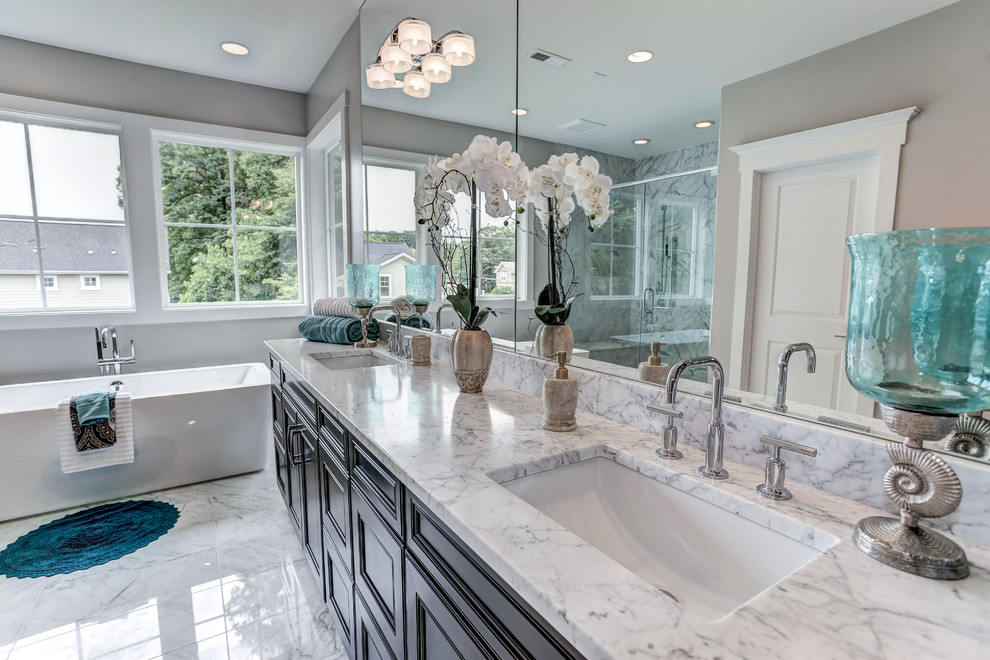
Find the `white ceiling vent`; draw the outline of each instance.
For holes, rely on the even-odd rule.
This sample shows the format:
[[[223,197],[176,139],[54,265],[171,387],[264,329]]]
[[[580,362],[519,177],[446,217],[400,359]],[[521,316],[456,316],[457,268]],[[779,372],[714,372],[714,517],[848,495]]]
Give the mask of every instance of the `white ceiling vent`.
[[[596,71],[592,71],[594,72],[589,73],[587,77],[591,79],[603,79],[607,78],[607,75]]]
[[[570,122],[560,125],[559,128],[581,134],[590,132],[606,126],[605,124],[585,119],[577,119]]]
[[[541,49],[538,49],[526,57],[530,59],[539,62],[558,67],[564,66],[572,60]]]

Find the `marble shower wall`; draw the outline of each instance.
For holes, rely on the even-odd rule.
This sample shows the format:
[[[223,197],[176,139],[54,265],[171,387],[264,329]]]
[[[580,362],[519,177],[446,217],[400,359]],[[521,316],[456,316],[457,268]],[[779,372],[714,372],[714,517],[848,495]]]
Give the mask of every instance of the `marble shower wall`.
[[[759,440],[761,433],[818,448],[818,457],[812,458],[791,454],[786,457],[788,482],[798,482],[896,515],[897,511],[882,491],[883,474],[891,465],[883,440],[727,403],[723,407],[726,459],[762,469],[768,456]],[[659,386],[586,370],[572,365],[568,370],[579,382],[579,409],[655,434],[659,448],[666,417],[646,411],[645,404],[662,402],[663,389]],[[941,455],[956,471],[963,485],[964,497],[958,509],[948,516],[923,523],[984,545],[990,545],[990,465],[945,455]],[[553,373],[553,362],[502,350],[494,350],[489,378],[537,397],[541,397],[544,378]],[[680,430],[680,443],[703,449],[710,415],[710,400],[690,395],[680,395],[675,406],[685,414],[677,423]],[[450,336],[432,336],[432,360],[449,366]],[[607,435],[602,437],[602,444],[608,444]],[[786,503],[768,505],[786,507]]]
[[[652,234],[647,254],[641,255],[640,270],[645,266],[646,275],[642,286],[622,296],[592,298],[588,289],[592,264],[590,243],[602,237],[586,231],[587,221],[580,209],[575,211],[567,240],[567,246],[578,284],[573,293],[576,297],[568,323],[574,331],[576,345],[591,351],[590,358],[601,361],[634,367],[648,355],[650,337],[644,337],[642,344],[634,335],[686,330],[710,330],[714,251],[716,178],[707,174],[694,174],[624,188],[640,200],[637,225],[647,224]],[[648,286],[660,290],[657,265],[663,263],[658,218],[664,204],[670,208],[685,207],[695,209],[697,220],[693,264],[683,263],[678,276],[693,279],[691,296],[677,298],[674,305],[643,315],[642,289]],[[575,152],[582,156],[591,155],[599,160],[600,171],[612,177],[614,185],[717,165],[717,141],[636,160],[559,144],[556,153]],[[708,351],[708,342],[670,345],[664,349],[670,362]]]

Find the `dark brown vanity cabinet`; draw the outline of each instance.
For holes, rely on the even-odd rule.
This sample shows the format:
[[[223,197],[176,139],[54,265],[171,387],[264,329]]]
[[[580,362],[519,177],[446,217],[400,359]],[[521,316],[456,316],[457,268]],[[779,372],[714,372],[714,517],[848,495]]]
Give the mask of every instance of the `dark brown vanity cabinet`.
[[[445,660],[449,658],[534,659],[581,658],[579,654],[419,501],[407,493],[405,487],[375,455],[346,431],[331,409],[324,408],[303,384],[276,361],[273,365],[273,405],[278,413],[275,430],[276,477],[293,521],[322,584],[324,596],[349,657],[364,660]]]

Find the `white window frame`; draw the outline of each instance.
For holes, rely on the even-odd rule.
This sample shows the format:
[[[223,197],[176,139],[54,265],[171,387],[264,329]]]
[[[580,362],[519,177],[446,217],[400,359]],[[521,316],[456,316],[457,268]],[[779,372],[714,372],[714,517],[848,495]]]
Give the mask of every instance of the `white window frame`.
[[[207,137],[200,135],[152,130],[152,153],[155,187],[156,222],[159,242],[159,269],[161,285],[161,305],[164,310],[257,308],[274,307],[297,307],[304,304],[307,299],[307,263],[303,245],[305,220],[303,212],[303,147],[284,147],[268,143]],[[161,173],[160,146],[162,142],[169,142],[240,151],[248,151],[293,157],[295,162],[296,210],[296,238],[297,272],[299,294],[296,300],[282,301],[235,301],[192,303],[171,303],[168,287],[169,249],[167,230],[168,226],[184,226],[210,228],[230,228],[235,237],[234,256],[235,280],[235,291],[237,291],[237,267],[236,230],[240,228],[278,232],[292,231],[287,228],[244,226],[238,225],[236,219],[237,204],[235,199],[231,216],[231,224],[175,223],[165,223],[161,190]],[[234,187],[234,180],[229,183]]]
[[[533,299],[530,290],[530,273],[533,267],[532,239],[528,233],[520,229],[516,233],[516,243],[515,258],[516,265],[515,282],[515,294],[495,295],[479,295],[478,300],[484,302],[500,311],[504,311],[506,303],[518,302],[525,303]],[[383,148],[365,147],[363,150],[364,166],[390,167],[415,171],[418,177],[425,173],[431,155]],[[428,244],[426,226],[417,224],[416,232],[417,238],[417,264],[439,264]],[[528,229],[532,212],[531,204],[525,213],[519,215],[518,219],[524,229]],[[364,212],[365,224],[367,221],[367,186],[365,186]],[[438,291],[438,304],[445,295]],[[363,235],[365,227],[359,228]],[[362,253],[360,259],[365,259]]]
[[[392,293],[392,274],[388,273],[383,273],[379,275],[380,282],[379,283],[379,294],[381,299],[387,299],[391,300],[393,298]],[[388,290],[388,294],[382,293],[386,287]]]
[[[127,256],[128,266],[127,275],[130,282],[130,302],[125,305],[70,307],[49,307],[47,301],[47,291],[59,291],[58,276],[45,273],[44,260],[40,259],[37,274],[37,289],[41,294],[42,308],[16,308],[0,310],[0,316],[18,316],[87,314],[112,312],[131,311],[135,310],[134,285],[134,274],[130,230],[130,216],[128,208],[128,195],[122,125],[45,113],[46,108],[39,112],[26,112],[5,100],[19,98],[0,95],[0,119],[29,126],[40,126],[117,136],[120,159],[120,171],[124,221],[95,220],[91,218],[73,217],[47,218],[38,214],[32,161],[28,161],[28,175],[34,212],[29,216],[7,215],[3,217],[32,221],[40,243],[40,222],[87,223],[123,227],[128,252]],[[50,287],[41,286],[47,277],[53,278],[54,285]]]
[[[100,274],[84,274],[79,276],[80,288],[82,290],[102,290]],[[92,278],[95,282],[93,286],[87,286],[86,280]]]
[[[614,230],[610,230],[610,239],[607,243],[594,240],[598,233],[592,234],[592,239],[588,241],[589,248],[593,246],[632,248],[634,252],[634,272],[635,280],[633,286],[633,293],[628,295],[613,295],[611,292],[613,288],[613,263],[610,257],[609,286],[609,294],[589,294],[589,300],[630,300],[640,298],[643,294],[643,263],[641,246],[644,241],[645,228],[640,220],[644,216],[643,199],[636,197],[636,219],[634,245],[622,244],[614,242]],[[626,187],[633,188],[644,184],[637,182],[613,186],[613,189]]]
[[[50,287],[45,284],[44,289],[46,290],[59,291],[58,279],[58,275],[54,274],[39,274],[37,277],[37,291],[42,289],[41,283],[49,279],[51,279],[53,283]]]
[[[129,219],[140,210],[140,216],[125,224],[134,304],[133,308],[107,311],[83,310],[32,310],[15,314],[4,314],[2,321],[5,330],[31,330],[73,327],[90,329],[95,325],[168,324],[191,322],[220,322],[254,319],[283,319],[301,317],[309,312],[308,303],[279,306],[258,306],[164,309],[161,303],[163,287],[159,265],[161,248],[158,233],[151,212],[155,207],[153,148],[151,137],[153,131],[274,145],[285,148],[304,148],[306,141],[304,137],[279,133],[197,122],[0,93],[0,108],[42,119],[56,117],[67,125],[99,125],[120,127],[122,136],[122,170],[125,195],[125,216]],[[308,215],[302,220],[304,252],[300,256],[306,301],[312,298],[310,269],[312,229]],[[308,166],[303,162],[303,181],[307,180]]]

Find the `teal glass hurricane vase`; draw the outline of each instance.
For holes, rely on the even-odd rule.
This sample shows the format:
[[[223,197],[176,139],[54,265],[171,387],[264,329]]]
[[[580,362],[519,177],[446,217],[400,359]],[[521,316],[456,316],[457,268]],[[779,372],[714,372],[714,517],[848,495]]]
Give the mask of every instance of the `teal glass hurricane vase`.
[[[347,295],[351,305],[359,309],[371,308],[378,304],[380,297],[380,264],[346,264]]]
[[[405,265],[406,285],[406,299],[417,308],[417,312],[421,314],[425,312],[428,305],[435,301],[437,288],[436,278],[438,266],[434,265]]]
[[[354,344],[355,348],[374,348],[378,343],[374,340],[369,340],[367,332],[368,317],[372,309],[380,301],[380,264],[346,264],[346,287],[349,303],[359,311],[361,318],[362,339]]]
[[[990,408],[990,229],[934,229],[866,234],[846,239],[852,259],[851,288],[845,369],[852,385],[863,394],[892,408],[923,413],[951,415]]]
[[[963,499],[961,482],[948,462],[924,448],[924,442],[938,442],[952,431],[958,414],[990,408],[990,229],[933,229],[866,234],[846,239],[852,260],[850,301],[846,353],[846,373],[855,389],[880,403],[883,420],[890,429],[904,438],[904,443],[888,442],[887,451],[893,464],[884,476],[883,490],[900,511],[900,519],[880,516],[866,518],[858,522],[852,538],[858,548],[878,561],[913,574],[936,579],[962,579],[970,573],[963,548],[949,538],[919,525],[920,519],[941,517],[952,513]]]

